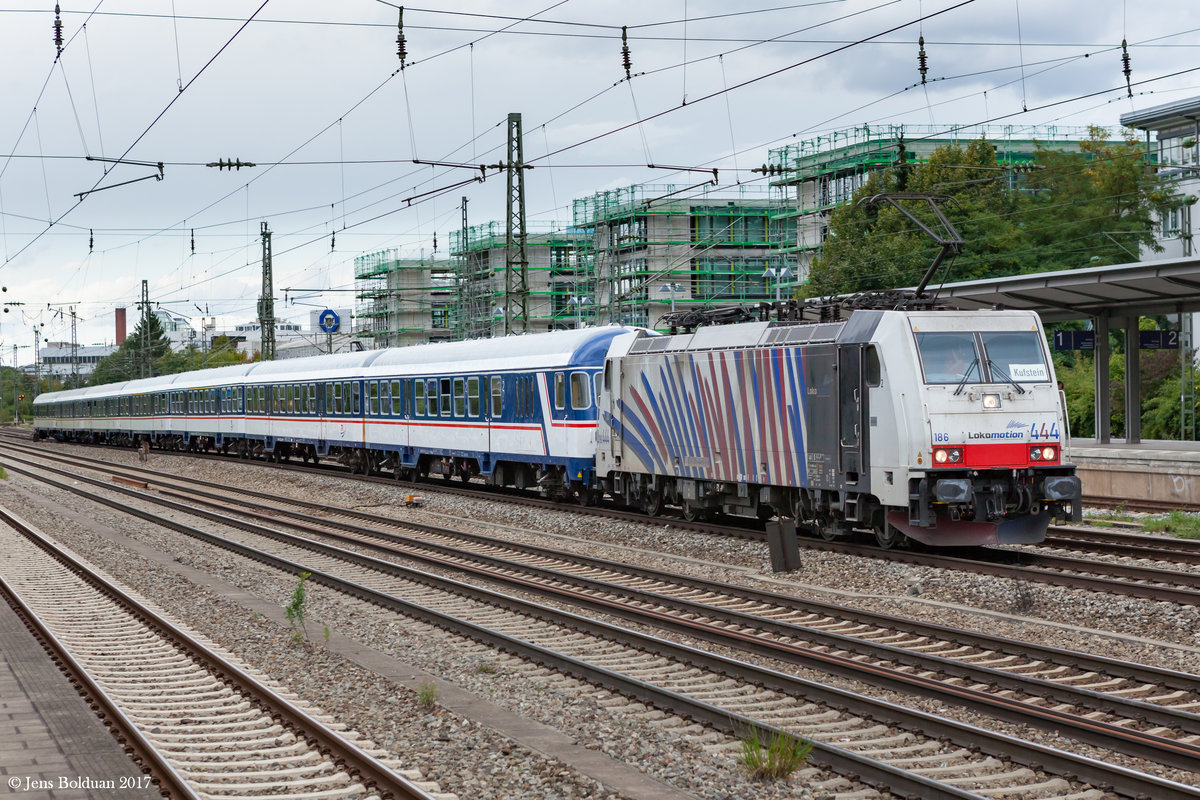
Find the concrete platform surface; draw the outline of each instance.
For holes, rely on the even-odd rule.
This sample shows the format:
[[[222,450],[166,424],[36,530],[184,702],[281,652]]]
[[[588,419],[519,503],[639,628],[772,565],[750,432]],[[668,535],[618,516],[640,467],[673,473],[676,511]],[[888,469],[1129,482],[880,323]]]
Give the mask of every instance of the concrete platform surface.
[[[0,800],[152,800],[160,795],[54,663],[8,603],[0,599],[0,787]]]
[[[1119,440],[1103,444],[1091,439],[1071,439],[1069,454],[1071,461],[1077,465],[1085,496],[1112,498],[1146,499],[1186,506],[1200,506],[1200,443],[1158,440],[1129,443]]]

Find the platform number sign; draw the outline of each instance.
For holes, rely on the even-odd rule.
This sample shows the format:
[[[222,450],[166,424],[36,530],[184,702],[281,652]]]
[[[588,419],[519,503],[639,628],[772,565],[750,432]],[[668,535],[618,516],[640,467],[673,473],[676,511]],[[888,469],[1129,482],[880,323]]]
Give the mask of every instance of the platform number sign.
[[[330,309],[323,310],[319,317],[319,322],[321,330],[326,333],[334,333],[338,331],[340,326],[340,320],[338,314]]]
[[[1073,350],[1095,350],[1095,331],[1068,331],[1060,330],[1053,333],[1053,348],[1058,351]]]
[[[1154,331],[1139,331],[1139,349],[1148,350],[1173,349],[1179,349],[1179,330],[1156,330]]]

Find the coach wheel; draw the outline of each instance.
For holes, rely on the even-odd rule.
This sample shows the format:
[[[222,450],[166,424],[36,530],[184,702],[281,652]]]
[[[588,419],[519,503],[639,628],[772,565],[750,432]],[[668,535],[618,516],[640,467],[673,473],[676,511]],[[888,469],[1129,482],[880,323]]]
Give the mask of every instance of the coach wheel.
[[[514,485],[516,489],[521,490],[527,489],[529,484],[528,477],[528,470],[523,466],[517,468],[514,478]]]
[[[886,521],[881,525],[874,526],[874,534],[877,542],[880,547],[884,549],[891,549],[902,545],[907,539],[906,535],[897,528]]]
[[[658,491],[651,489],[647,489],[643,495],[642,502],[642,509],[645,514],[649,516],[658,516],[662,513],[663,501],[662,495]]]
[[[693,501],[683,500],[682,505],[681,517],[686,521],[691,522],[703,521],[707,515],[706,511],[703,507],[697,506]]]
[[[596,489],[589,487],[583,487],[578,490],[578,499],[581,506],[594,506],[598,504],[600,494]]]

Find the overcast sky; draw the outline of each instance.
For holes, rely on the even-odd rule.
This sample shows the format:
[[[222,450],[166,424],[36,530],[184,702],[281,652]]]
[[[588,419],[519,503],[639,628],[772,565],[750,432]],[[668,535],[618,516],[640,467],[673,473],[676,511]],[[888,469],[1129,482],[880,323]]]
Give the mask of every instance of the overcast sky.
[[[1119,0],[855,0],[815,2],[701,0],[445,2],[404,9],[407,69],[397,69],[397,7],[380,2],[185,0],[62,1],[62,55],[56,60],[53,3],[0,3],[0,278],[11,313],[0,316],[5,364],[15,341],[26,364],[36,323],[51,341],[70,339],[61,304],[77,304],[81,344],[113,341],[115,307],[130,307],[131,330],[143,278],[154,302],[197,321],[202,309],[228,323],[252,320],[261,285],[259,225],[265,220],[273,231],[276,314],[303,324],[314,307],[353,307],[353,258],[390,247],[412,256],[447,254],[450,232],[461,225],[460,197],[467,196],[470,224],[504,220],[505,178],[490,171],[486,182],[448,188],[479,173],[468,169],[413,165],[412,159],[489,165],[505,158],[507,113],[523,115],[528,220],[571,222],[572,200],[615,187],[695,183],[704,177],[645,165],[719,167],[720,192],[762,180],[749,169],[767,161],[769,149],[864,124],[901,123],[941,130],[982,122],[1026,128],[1096,124],[1116,130],[1121,113],[1200,95],[1200,5],[1180,0],[1137,5]],[[86,160],[88,156],[164,164],[163,178],[105,187],[158,174],[155,166]],[[621,27],[626,25],[633,77],[626,82],[621,56]],[[236,172],[204,167],[222,158],[258,164]],[[919,85],[917,36],[925,38],[927,84]],[[1120,50],[1127,39],[1133,98],[1127,97]]]

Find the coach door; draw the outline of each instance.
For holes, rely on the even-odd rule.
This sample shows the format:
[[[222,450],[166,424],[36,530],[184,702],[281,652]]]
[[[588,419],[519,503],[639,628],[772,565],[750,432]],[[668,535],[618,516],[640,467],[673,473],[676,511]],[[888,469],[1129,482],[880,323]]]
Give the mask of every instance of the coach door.
[[[853,487],[860,491],[867,491],[866,476],[863,471],[863,458],[865,427],[863,423],[866,404],[861,365],[863,348],[861,344],[839,346],[838,366],[839,382],[839,446],[841,479],[848,488]]]

